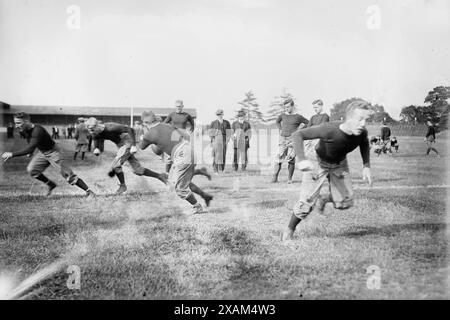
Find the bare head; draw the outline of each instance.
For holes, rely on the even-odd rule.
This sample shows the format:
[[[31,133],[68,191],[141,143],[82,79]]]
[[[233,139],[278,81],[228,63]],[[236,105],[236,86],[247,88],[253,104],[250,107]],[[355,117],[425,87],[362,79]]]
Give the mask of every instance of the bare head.
[[[21,131],[21,132],[25,130],[31,123],[30,121],[30,117],[27,113],[23,112],[19,112],[15,114],[14,115],[14,121],[15,127]]]
[[[346,111],[346,118],[344,123],[347,129],[354,135],[360,135],[364,131],[366,124],[367,119],[369,118],[372,113],[368,103],[363,100],[357,100],[352,102],[347,106]]]
[[[144,127],[148,127],[152,125],[152,124],[159,123],[158,119],[152,111],[144,111],[141,116],[142,124]]]
[[[97,134],[104,130],[104,125],[100,123],[99,122],[96,118],[92,117],[90,117],[85,123],[88,130],[90,134]]]
[[[313,106],[314,111],[316,114],[320,114],[322,112],[323,108],[323,101],[320,99],[316,99],[318,100],[314,100],[312,104]]]
[[[283,100],[283,106],[286,113],[291,114],[293,113],[294,109],[294,101],[290,98]]]
[[[176,112],[179,113],[181,113],[184,107],[183,101],[181,100],[176,100],[175,103]]]

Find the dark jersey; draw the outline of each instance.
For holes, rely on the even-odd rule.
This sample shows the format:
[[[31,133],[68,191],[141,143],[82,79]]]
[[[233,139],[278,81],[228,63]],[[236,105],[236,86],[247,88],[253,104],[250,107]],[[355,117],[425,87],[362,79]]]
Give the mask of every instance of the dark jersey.
[[[390,128],[386,126],[382,126],[381,129],[381,135],[380,133],[381,139],[382,141],[386,141],[390,139],[391,133],[391,132]]]
[[[432,136],[435,140],[435,127],[433,126],[428,126],[428,130],[426,134],[426,138],[429,138],[427,137]]]
[[[308,124],[308,120],[302,116],[298,114],[289,114],[283,113],[277,118],[276,122],[277,126],[281,132],[281,136],[287,137],[291,136],[291,134],[297,130],[300,125],[300,124],[304,123],[306,125]]]
[[[327,123],[320,125],[298,130],[293,135],[295,152],[297,157],[300,161],[305,160],[303,140],[320,139],[318,144],[316,146],[316,152],[319,158],[329,163],[338,163],[346,158],[346,155],[351,152],[359,146],[364,166],[366,167],[370,167],[370,156],[368,134],[365,129],[362,134],[356,136],[347,134],[340,129],[338,123]]]
[[[177,128],[186,129],[188,123],[190,123],[191,127],[190,131],[193,131],[195,126],[194,121],[190,114],[183,112],[179,113],[175,112],[171,112],[164,121],[165,123],[169,123],[173,125],[173,126]]]
[[[312,116],[307,126],[308,127],[319,125],[323,123],[329,122],[329,118],[328,114],[324,113],[320,113],[322,114],[316,114]]]
[[[144,133],[143,139],[139,144],[139,148],[143,150],[147,148],[150,145],[154,144],[164,152],[169,155],[171,155],[173,149],[178,143],[184,139],[189,140],[189,135],[186,131],[182,129],[178,129],[171,125],[166,123],[159,123],[154,126],[147,129],[145,135]]]
[[[50,135],[42,126],[36,124],[31,128],[22,132],[23,136],[27,139],[28,145],[26,148],[16,152],[13,152],[13,157],[21,156],[33,153],[36,148],[43,153],[51,150],[54,148],[55,144]]]
[[[97,134],[93,134],[94,143],[94,147],[97,148],[99,147],[99,140],[103,139],[104,140],[109,140],[115,143],[119,147],[126,145],[130,147],[135,145],[135,133],[133,129],[128,126],[116,123],[109,122],[111,123],[104,123],[105,127],[103,131]]]

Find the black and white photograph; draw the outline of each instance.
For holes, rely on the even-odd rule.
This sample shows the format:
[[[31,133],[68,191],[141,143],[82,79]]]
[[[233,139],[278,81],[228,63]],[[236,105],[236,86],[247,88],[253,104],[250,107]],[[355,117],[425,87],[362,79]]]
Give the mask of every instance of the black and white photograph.
[[[301,0],[57,0],[0,0],[0,300],[163,300],[174,304],[164,312],[173,319],[195,319],[250,315],[276,319],[282,311],[274,301],[294,301],[301,308],[302,300],[448,300],[450,296],[448,209],[449,192],[450,30],[450,2],[446,0]]]

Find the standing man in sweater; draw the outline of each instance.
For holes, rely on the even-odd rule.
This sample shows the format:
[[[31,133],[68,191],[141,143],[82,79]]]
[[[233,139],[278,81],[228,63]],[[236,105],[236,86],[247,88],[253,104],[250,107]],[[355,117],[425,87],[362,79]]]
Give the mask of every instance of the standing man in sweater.
[[[231,127],[229,121],[223,119],[223,115],[224,113],[222,109],[216,111],[217,120],[212,121],[210,128],[209,133],[211,140],[212,149],[213,165],[214,173],[223,172],[225,167],[227,146],[231,135]]]
[[[69,184],[75,185],[85,191],[87,196],[94,196],[94,194],[80,177],[76,175],[67,164],[61,151],[48,132],[40,125],[32,123],[28,114],[22,112],[14,114],[14,122],[16,126],[29,143],[27,147],[19,151],[13,152],[6,152],[1,155],[4,162],[11,158],[32,154],[36,148],[40,151],[33,156],[27,167],[28,173],[34,178],[46,184],[48,188],[46,195],[49,196],[57,185],[43,174],[46,168],[50,165],[59,171]]]
[[[194,131],[195,125],[194,121],[192,117],[189,113],[183,111],[184,105],[182,100],[176,100],[175,105],[176,111],[169,114],[163,123],[169,123],[176,128],[186,130],[188,124],[190,124],[190,128],[189,130],[191,134]],[[172,160],[169,156],[166,160],[166,173],[169,173],[170,169],[172,165]]]
[[[284,159],[288,164],[288,184],[292,183],[292,179],[295,168],[295,152],[293,147],[291,135],[299,128],[302,128],[308,124],[308,120],[302,116],[294,112],[294,102],[290,97],[283,102],[285,112],[277,118],[276,123],[280,133],[279,140],[278,151],[275,157],[274,174],[272,180],[273,183],[278,182],[278,175],[281,169],[281,165]]]

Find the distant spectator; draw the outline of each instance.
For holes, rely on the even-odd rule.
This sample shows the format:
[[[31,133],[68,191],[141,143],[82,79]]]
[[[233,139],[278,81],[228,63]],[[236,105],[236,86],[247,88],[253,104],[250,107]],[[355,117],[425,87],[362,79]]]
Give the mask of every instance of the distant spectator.
[[[75,131],[76,146],[74,156],[74,158],[72,159],[76,160],[77,156],[78,153],[81,152],[81,159],[84,160],[86,150],[87,152],[88,150],[88,139],[89,133],[87,128],[85,124],[85,120],[84,118],[80,118],[78,119],[79,123]]]
[[[399,144],[396,137],[392,137],[391,140],[391,151],[393,147],[393,150],[394,148],[397,154],[399,148]]]
[[[58,127],[52,127],[52,139],[59,139],[59,131]]]
[[[436,139],[435,134],[436,133],[435,126],[430,122],[432,121],[427,121],[427,123],[428,129],[426,134],[425,141],[427,145],[427,149],[426,156],[428,156],[431,150],[434,151],[439,157],[439,154],[437,150],[433,147],[432,146],[433,142],[434,144]]]
[[[105,139],[99,138],[97,140],[97,147],[102,153],[104,150],[104,145]],[[98,120],[98,124],[102,125],[103,123],[103,121],[102,120]],[[92,136],[90,133],[90,137],[92,138]]]
[[[388,150],[390,153],[392,152],[389,144],[390,140],[391,132],[390,128],[386,125],[386,121],[384,120],[383,120],[380,131],[381,140],[383,145],[382,144],[382,149],[383,153],[386,153]]]
[[[62,130],[62,132],[64,139],[67,139],[67,132],[66,127],[63,127]]]

